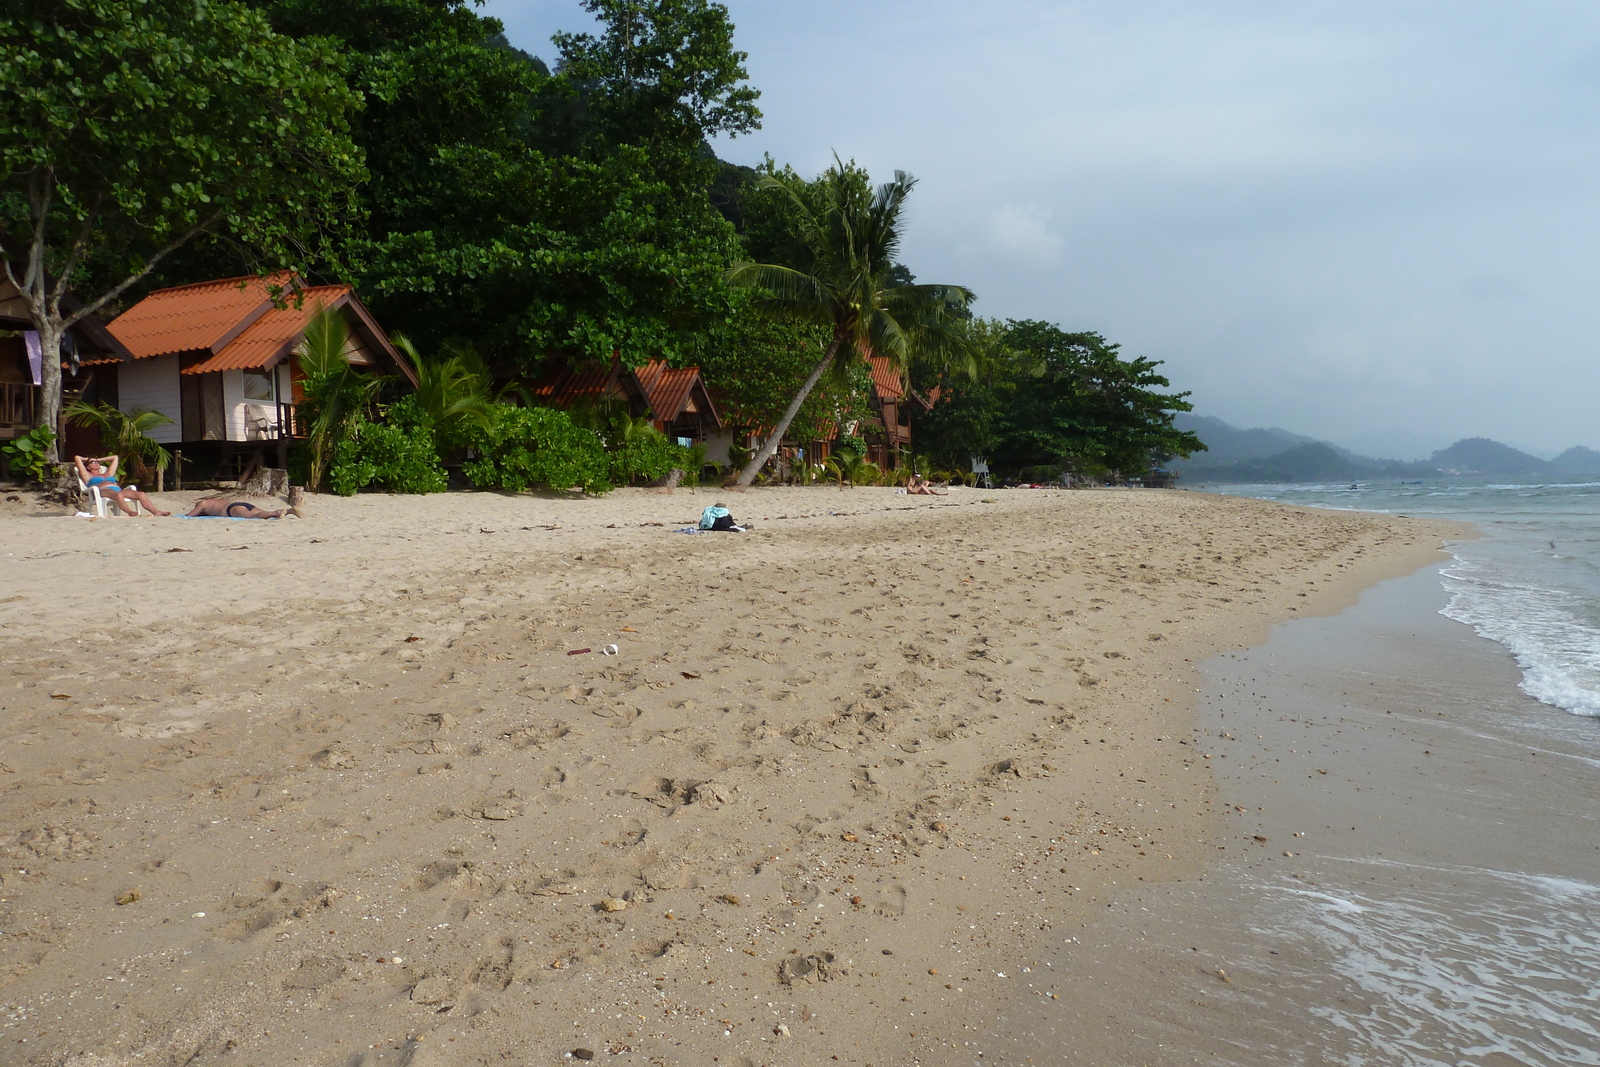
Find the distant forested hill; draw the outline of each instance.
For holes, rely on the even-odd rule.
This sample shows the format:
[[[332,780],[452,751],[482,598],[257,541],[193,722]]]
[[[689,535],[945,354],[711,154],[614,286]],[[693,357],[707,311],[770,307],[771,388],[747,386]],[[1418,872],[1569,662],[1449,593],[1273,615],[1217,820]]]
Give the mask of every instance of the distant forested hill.
[[[1438,473],[1431,465],[1347,458],[1326,443],[1313,441],[1295,446],[1268,457],[1211,465],[1191,465],[1181,468],[1186,480],[1231,483],[1314,482],[1415,478]]]
[[[1581,446],[1575,446],[1558,455],[1550,462],[1552,467],[1565,476],[1600,476],[1600,451]]]
[[[1264,459],[1299,444],[1312,443],[1315,439],[1277,428],[1239,429],[1216,417],[1181,413],[1173,417],[1174,428],[1194,433],[1206,443],[1205,461],[1212,465],[1243,460]]]
[[[1550,480],[1600,476],[1600,452],[1586,447],[1573,447],[1549,462],[1487,438],[1467,438],[1435,453],[1427,461],[1407,462],[1365,457],[1325,442],[1277,428],[1240,430],[1215,417],[1183,415],[1174,424],[1197,434],[1210,450],[1185,460],[1175,459],[1169,463],[1189,483],[1220,483],[1323,482],[1460,477]]]
[[[1518,478],[1525,477],[1548,478],[1557,476],[1557,470],[1551,463],[1487,438],[1467,438],[1433,454],[1430,463],[1445,473],[1467,475],[1471,474]]]

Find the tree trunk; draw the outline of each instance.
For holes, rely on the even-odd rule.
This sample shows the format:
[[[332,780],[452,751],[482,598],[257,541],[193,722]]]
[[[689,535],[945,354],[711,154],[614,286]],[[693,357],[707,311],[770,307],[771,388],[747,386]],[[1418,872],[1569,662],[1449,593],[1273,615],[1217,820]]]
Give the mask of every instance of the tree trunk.
[[[34,325],[46,327],[38,330],[41,349],[41,368],[40,402],[38,410],[38,425],[47,427],[60,438],[61,387],[60,344],[62,333],[58,322],[40,323],[36,316]],[[52,439],[45,456],[53,462],[58,462],[62,459],[59,439]]]
[[[822,358],[803,384],[762,446],[740,473],[735,484],[741,488],[748,487],[762,467],[776,452],[780,446],[783,436],[804,402],[834,359],[840,347],[847,339],[845,334],[836,334]]]

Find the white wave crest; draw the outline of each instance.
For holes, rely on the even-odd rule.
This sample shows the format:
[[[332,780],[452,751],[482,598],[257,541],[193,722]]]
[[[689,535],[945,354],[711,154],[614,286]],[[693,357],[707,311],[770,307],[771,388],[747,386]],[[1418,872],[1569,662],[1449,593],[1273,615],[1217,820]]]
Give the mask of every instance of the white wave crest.
[[[1484,565],[1457,555],[1457,562],[1441,570],[1452,598],[1440,614],[1471,626],[1481,635],[1509,649],[1524,673],[1519,687],[1539,701],[1579,715],[1600,717],[1600,629],[1582,619],[1583,609],[1590,606],[1575,594],[1497,579]]]

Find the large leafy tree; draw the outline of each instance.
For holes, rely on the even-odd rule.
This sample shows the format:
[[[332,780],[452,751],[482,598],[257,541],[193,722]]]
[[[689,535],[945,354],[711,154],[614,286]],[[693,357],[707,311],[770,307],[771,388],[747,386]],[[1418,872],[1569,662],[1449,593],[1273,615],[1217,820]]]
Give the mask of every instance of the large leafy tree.
[[[825,325],[762,314],[749,291],[733,290],[725,318],[713,326],[698,362],[717,403],[719,416],[727,428],[762,434],[777,424],[796,391],[815,365],[817,354],[827,345],[831,330]],[[849,424],[870,414],[866,400],[870,380],[865,365],[857,362],[843,380],[825,378],[807,397],[790,424],[786,436],[797,441],[831,440]]]
[[[951,363],[963,348],[960,324],[974,295],[967,289],[952,285],[890,284],[902,240],[902,209],[916,181],[902,171],[874,191],[864,170],[836,159],[835,165],[814,182],[804,182],[791,174],[766,174],[759,180],[758,189],[777,194],[785,225],[784,236],[773,240],[785,262],[739,261],[726,273],[730,285],[759,289],[773,313],[826,327],[828,341],[763,444],[738,476],[737,485],[748,486],[775,451],[809,395],[830,369],[840,379],[869,355],[887,356],[903,372],[915,361]]]
[[[1014,347],[1009,341],[1007,324],[999,320],[974,318],[964,324],[973,374],[952,375],[932,366],[915,367],[912,379],[923,395],[938,398],[931,412],[917,418],[917,451],[927,453],[941,466],[963,469],[974,459],[988,459],[997,453],[1009,431],[1009,411],[1020,386],[1045,374],[1045,363],[1035,352]]]
[[[975,382],[952,382],[924,426],[924,438],[945,461],[960,463],[968,452],[987,456],[996,471],[1014,474],[1031,467],[1074,468],[1084,472],[1142,473],[1151,461],[1205,449],[1196,436],[1172,427],[1174,414],[1192,409],[1183,392],[1169,393],[1170,381],[1159,373],[1160,362],[1120,356],[1119,346],[1092,332],[1067,332],[1052,324],[1035,320],[1010,320],[997,338],[986,370]]]
[[[467,0],[350,0],[332,7],[321,0],[258,0],[281,30],[301,37],[332,35],[351,56],[351,81],[369,100],[356,131],[372,176],[363,193],[368,222],[349,250],[355,280],[385,324],[403,330],[428,351],[453,338],[475,345],[501,374],[530,369],[548,354],[641,363],[657,355],[685,361],[698,353],[706,322],[722,312],[720,271],[734,255],[733,235],[705,195],[718,170],[706,138],[751,131],[759,119],[725,7],[707,0],[591,0],[583,6],[601,22],[594,34],[558,34],[555,73],[535,58],[506,46],[499,21],[475,14]]]
[[[344,82],[340,60],[326,42],[289,40],[273,32],[259,12],[228,0],[11,0],[0,12],[0,261],[27,305],[43,350],[41,425],[54,427],[60,411],[60,342],[74,323],[110,304],[187,244],[206,239],[226,240],[276,266],[302,266],[355,210],[352,189],[364,176],[361,152],[349,138],[349,117],[361,102]]]

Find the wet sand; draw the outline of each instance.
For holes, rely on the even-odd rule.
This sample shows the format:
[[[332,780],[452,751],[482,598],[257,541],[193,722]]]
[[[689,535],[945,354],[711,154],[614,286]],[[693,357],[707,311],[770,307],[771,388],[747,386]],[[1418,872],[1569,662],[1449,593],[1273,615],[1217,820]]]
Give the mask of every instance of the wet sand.
[[[1345,607],[1365,585],[1433,558],[1449,526],[1177,492],[962,492],[927,500],[880,490],[762,490],[728,499],[754,535],[674,534],[721,492],[620,492],[599,500],[479,494],[311,501],[305,521],[72,520],[21,501],[0,507],[0,826],[0,1063],[117,1067],[130,1064],[561,1064],[581,1050],[618,1064],[966,1063],[1027,1003],[1042,947],[1113,912],[1130,888],[1196,876],[1216,851],[1213,764],[1193,741],[1194,662],[1260,640],[1276,620]]]
[[[1008,1013],[1006,1039],[989,1053],[1000,1062],[1278,1065],[1338,1063],[1504,1066],[1600,1063],[1593,997],[1600,980],[1600,724],[1538,703],[1516,689],[1520,673],[1503,649],[1436,613],[1446,599],[1435,566],[1373,588],[1346,614],[1280,625],[1265,645],[1207,661],[1196,741],[1212,759],[1224,821],[1204,876],[1119,896],[1095,921],[1057,941],[1040,960],[1058,1000],[1035,1000]]]

